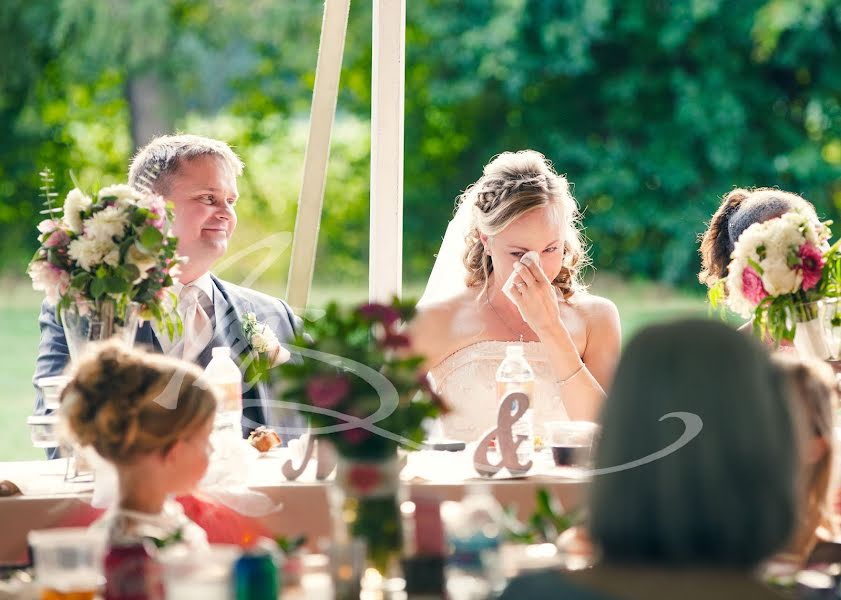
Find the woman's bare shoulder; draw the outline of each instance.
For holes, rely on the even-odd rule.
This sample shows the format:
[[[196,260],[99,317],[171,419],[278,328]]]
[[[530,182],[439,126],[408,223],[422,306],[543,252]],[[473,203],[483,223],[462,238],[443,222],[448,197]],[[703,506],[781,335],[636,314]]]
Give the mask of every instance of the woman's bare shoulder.
[[[569,304],[589,323],[607,319],[618,322],[619,318],[619,313],[615,303],[607,298],[584,292],[577,292]]]
[[[477,294],[476,290],[469,289],[459,295],[441,302],[430,303],[419,306],[416,313],[409,326],[409,334],[414,351],[427,357],[427,366],[432,366],[462,343],[462,338],[468,338],[475,334],[471,327],[469,331],[463,326],[466,314],[475,315],[476,311],[475,299]]]

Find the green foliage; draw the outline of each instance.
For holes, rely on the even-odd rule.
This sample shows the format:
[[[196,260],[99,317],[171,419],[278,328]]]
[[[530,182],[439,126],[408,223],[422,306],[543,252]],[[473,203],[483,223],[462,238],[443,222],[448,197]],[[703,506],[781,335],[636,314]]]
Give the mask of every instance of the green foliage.
[[[734,186],[771,185],[798,192],[816,204],[822,216],[833,218],[841,206],[841,45],[841,3],[837,0],[680,0],[672,3],[637,0],[430,0],[407,3],[404,223],[405,274],[408,279],[427,276],[457,194],[480,175],[482,166],[499,151],[531,147],[545,153],[574,184],[598,268],[671,282],[692,283],[698,266],[696,237],[724,194]],[[54,166],[57,187],[68,188],[68,165],[82,165],[78,175],[83,186],[103,185],[124,176],[139,116],[129,100],[130,84],[149,74],[157,78],[164,120],[178,129],[216,135],[235,144],[248,166],[241,182],[241,222],[233,250],[240,251],[278,231],[292,231],[300,180],[322,11],[322,3],[218,0],[137,0],[126,3],[79,0],[48,2],[6,1],[0,7],[0,136],[15,143],[0,146],[0,269],[21,270],[36,246],[28,233],[37,221],[38,171],[41,164]],[[371,5],[352,2],[319,247],[318,275],[327,280],[359,281],[367,271]],[[238,280],[259,269],[265,255],[255,252],[235,265],[227,276]],[[288,253],[281,243],[263,282],[285,280]]]
[[[293,344],[303,356],[285,363],[265,374],[285,400],[310,405],[308,417],[316,435],[327,437],[341,456],[359,459],[382,459],[394,456],[398,446],[409,442],[407,449],[415,449],[424,441],[423,420],[438,416],[444,407],[442,402],[419,374],[422,357],[407,355],[409,340],[400,330],[401,325],[412,318],[415,302],[395,300],[390,305],[372,304],[344,307],[335,302],[328,304],[323,315],[306,323],[306,335],[298,333]],[[388,437],[366,427],[348,427],[333,431],[336,426],[354,425],[350,418],[365,419],[373,416],[382,409],[387,413],[370,424],[398,437]]]
[[[506,509],[507,520],[507,537],[513,541],[526,544],[549,543],[556,543],[558,535],[581,522],[581,513],[574,511],[565,513],[557,499],[545,488],[538,488],[535,501],[536,505],[535,511],[525,524],[518,523],[512,509]]]

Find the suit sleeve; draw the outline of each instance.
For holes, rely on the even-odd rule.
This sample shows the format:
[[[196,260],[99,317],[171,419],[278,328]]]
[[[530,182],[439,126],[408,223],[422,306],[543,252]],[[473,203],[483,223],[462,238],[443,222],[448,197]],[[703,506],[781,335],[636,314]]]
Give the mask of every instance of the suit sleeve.
[[[69,353],[64,331],[62,327],[57,321],[55,314],[55,307],[43,301],[39,318],[40,339],[33,380],[33,384],[35,388],[35,397],[34,414],[41,415],[46,413],[43,395],[36,382],[43,377],[61,375],[69,361]]]
[[[43,377],[62,375],[69,361],[69,353],[65,335],[62,326],[57,322],[54,307],[44,300],[39,317],[40,339],[33,380],[33,384],[35,388],[35,400],[33,414],[38,415],[43,415],[47,413],[42,392],[36,382]],[[60,457],[59,448],[46,448],[47,459],[52,459]]]

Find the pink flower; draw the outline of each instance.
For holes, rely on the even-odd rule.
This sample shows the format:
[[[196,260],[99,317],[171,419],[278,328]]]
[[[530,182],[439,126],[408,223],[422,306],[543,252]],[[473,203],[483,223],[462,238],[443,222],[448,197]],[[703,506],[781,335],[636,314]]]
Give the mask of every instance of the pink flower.
[[[49,236],[44,243],[44,247],[50,248],[64,246],[68,245],[70,241],[68,234],[62,229],[55,229]]]
[[[764,287],[760,275],[751,267],[746,267],[742,274],[742,286],[744,295],[753,305],[758,305],[768,294]]]
[[[314,406],[321,408],[330,409],[335,407],[348,393],[350,389],[350,383],[348,379],[342,375],[331,377],[316,377],[309,380],[306,387],[307,395]]]
[[[348,474],[348,484],[351,489],[359,493],[364,494],[374,489],[379,485],[381,478],[380,470],[375,466],[362,464],[358,464],[351,467]]]
[[[387,329],[401,318],[399,312],[390,306],[376,303],[369,303],[361,306],[358,310],[360,315],[369,319],[381,322]]]
[[[807,243],[802,246],[799,251],[799,255],[801,262],[799,267],[803,276],[802,290],[807,291],[815,287],[821,278],[825,260],[820,250],[812,244]]]
[[[70,274],[45,261],[37,261],[30,264],[28,272],[33,281],[33,289],[44,291],[47,299],[52,304],[56,304],[61,296],[66,293],[70,283]]]
[[[349,444],[353,445],[357,445],[369,438],[371,436],[371,432],[366,429],[360,428],[355,428],[342,431],[342,435]]]
[[[58,225],[56,221],[52,219],[45,219],[40,222],[37,227],[42,234],[46,233],[50,233],[56,230]]]
[[[396,334],[388,332],[385,337],[381,342],[383,347],[394,349],[404,348],[410,346],[410,341],[407,335],[400,334]]]

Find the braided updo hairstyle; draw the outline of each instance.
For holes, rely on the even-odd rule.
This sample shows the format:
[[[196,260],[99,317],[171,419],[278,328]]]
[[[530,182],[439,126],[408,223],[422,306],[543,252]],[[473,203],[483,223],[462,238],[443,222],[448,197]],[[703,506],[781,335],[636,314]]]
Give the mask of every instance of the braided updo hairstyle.
[[[200,380],[202,371],[196,366],[181,360],[132,350],[115,340],[101,343],[79,363],[71,380],[62,392],[60,414],[67,429],[81,446],[91,445],[105,459],[118,464],[130,463],[138,456],[167,449],[178,440],[189,435],[215,414],[217,401],[214,392]]]
[[[816,223],[819,221],[813,205],[796,194],[772,188],[758,188],[750,189],[736,188],[724,196],[722,203],[711,219],[707,230],[701,237],[700,251],[702,262],[702,268],[699,274],[699,281],[711,287],[720,280],[726,278],[731,255],[739,237],[750,225],[778,217],[788,212],[796,210],[813,217]]]
[[[583,235],[579,228],[581,216],[567,180],[563,175],[557,175],[550,162],[540,153],[529,149],[517,152],[503,152],[484,167],[482,177],[466,189],[459,199],[459,203],[469,203],[472,207],[472,224],[466,237],[466,250],[463,259],[467,271],[466,286],[486,285],[493,268],[491,257],[485,251],[480,234],[491,236],[499,233],[519,217],[533,209],[558,203],[563,230],[563,261],[561,271],[552,283],[567,298],[586,287],[580,282],[580,273],[589,262]]]

